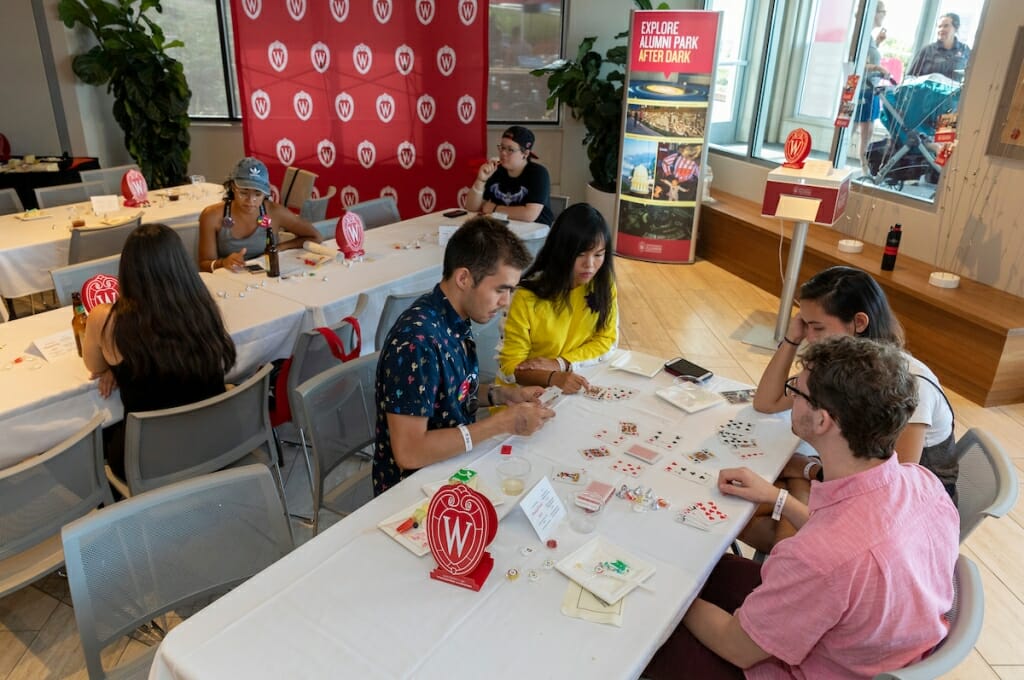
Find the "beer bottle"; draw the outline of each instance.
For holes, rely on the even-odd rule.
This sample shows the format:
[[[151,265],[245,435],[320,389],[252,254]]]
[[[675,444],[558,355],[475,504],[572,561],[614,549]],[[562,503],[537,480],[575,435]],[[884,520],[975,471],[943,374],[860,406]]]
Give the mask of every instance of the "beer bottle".
[[[79,356],[83,356],[83,346],[86,329],[86,323],[87,315],[79,292],[72,292],[73,318],[71,324]]]
[[[268,277],[279,277],[280,275],[277,238],[272,227],[268,226],[266,229],[265,254],[267,262],[267,273]]]

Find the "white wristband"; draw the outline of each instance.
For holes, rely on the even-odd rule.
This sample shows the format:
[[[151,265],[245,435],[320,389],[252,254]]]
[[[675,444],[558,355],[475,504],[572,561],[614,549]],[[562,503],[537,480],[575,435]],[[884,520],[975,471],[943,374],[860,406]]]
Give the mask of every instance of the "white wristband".
[[[473,447],[473,443],[468,427],[465,425],[458,425],[457,429],[459,430],[462,436],[466,452],[470,452]]]
[[[805,466],[803,470],[803,477],[807,480],[811,480],[810,473],[811,468],[816,465],[821,465],[820,460],[815,458],[811,458]]]
[[[786,489],[780,489],[779,494],[776,500],[771,517],[775,521],[779,521],[782,516],[782,511],[789,493]]]
[[[559,365],[561,371],[565,372],[570,370],[570,366],[564,358],[560,357],[556,357],[556,360]]]

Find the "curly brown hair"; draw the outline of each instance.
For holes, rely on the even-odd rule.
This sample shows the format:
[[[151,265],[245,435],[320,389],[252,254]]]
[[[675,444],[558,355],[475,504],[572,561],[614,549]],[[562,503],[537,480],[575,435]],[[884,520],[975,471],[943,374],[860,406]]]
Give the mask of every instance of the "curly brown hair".
[[[493,218],[482,216],[478,216],[468,220],[452,235],[445,249],[443,264],[443,280],[449,280],[457,268],[467,268],[470,272],[476,286],[485,278],[496,273],[501,265],[507,265],[522,271],[530,264],[532,258],[521,240],[503,223]]]
[[[807,346],[800,358],[802,366],[808,371],[807,387],[812,407],[825,409],[838,424],[855,457],[887,459],[892,455],[897,438],[918,404],[917,387],[906,360],[898,347],[891,344],[850,336],[836,336]]]

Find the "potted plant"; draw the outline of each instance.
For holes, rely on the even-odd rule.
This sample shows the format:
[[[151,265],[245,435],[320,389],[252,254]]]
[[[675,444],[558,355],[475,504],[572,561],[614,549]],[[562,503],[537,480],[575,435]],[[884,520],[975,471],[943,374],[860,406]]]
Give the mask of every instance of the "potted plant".
[[[60,0],[58,7],[59,17],[69,29],[80,23],[93,34],[97,42],[88,52],[75,56],[72,63],[75,74],[86,83],[98,86],[105,84],[114,97],[113,114],[125,134],[125,145],[153,189],[184,183],[190,157],[190,141],[188,108],[191,96],[181,63],[169,56],[166,51],[184,45],[180,40],[166,42],[162,29],[145,13],[152,8],[162,14],[161,0],[119,0],[113,3],[102,0]]]
[[[561,59],[531,72],[534,76],[547,78],[549,93],[546,106],[550,109],[561,103],[567,107],[574,119],[581,121],[586,130],[582,143],[586,146],[592,180],[591,186],[601,191],[614,193],[618,169],[619,149],[619,137],[622,125],[623,91],[628,54],[626,45],[618,44],[607,50],[603,56],[592,49],[598,37],[591,36],[583,39],[578,49],[575,59]],[[638,9],[653,9],[651,0],[633,0]],[[616,34],[615,40],[621,40],[629,35],[627,30]],[[670,9],[663,1],[656,9]]]

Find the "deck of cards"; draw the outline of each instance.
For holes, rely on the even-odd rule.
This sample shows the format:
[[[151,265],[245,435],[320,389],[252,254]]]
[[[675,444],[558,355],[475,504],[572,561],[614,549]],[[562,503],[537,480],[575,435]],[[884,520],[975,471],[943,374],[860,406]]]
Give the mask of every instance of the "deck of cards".
[[[668,463],[663,469],[667,472],[687,481],[704,486],[711,486],[717,475],[711,471],[705,469],[701,469],[691,464],[673,460]]]
[[[728,519],[728,515],[720,509],[713,500],[692,503],[678,513],[676,520],[681,523],[703,531],[710,531],[711,527]]]
[[[753,449],[757,447],[757,443],[753,436],[755,427],[754,423],[746,421],[732,419],[719,426],[717,435],[719,440],[733,449]]]

